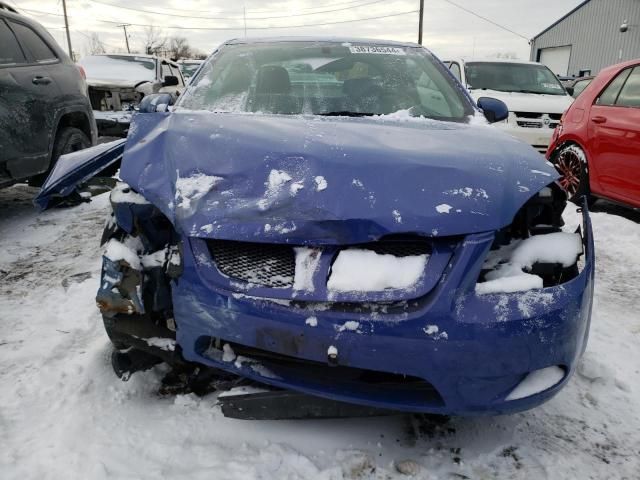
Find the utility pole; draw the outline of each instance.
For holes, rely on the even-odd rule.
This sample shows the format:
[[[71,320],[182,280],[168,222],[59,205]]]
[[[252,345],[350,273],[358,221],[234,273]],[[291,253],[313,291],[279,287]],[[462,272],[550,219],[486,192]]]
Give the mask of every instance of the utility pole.
[[[246,7],[243,7],[244,26],[244,34],[245,40],[247,37],[247,32],[246,15]]]
[[[423,32],[423,22],[424,4],[424,0],[420,0],[419,17],[419,23],[418,42],[421,46],[422,44]]]
[[[69,55],[72,61],[75,61],[73,54],[70,36],[69,26],[68,22],[66,4],[66,0],[62,0],[63,9],[65,26],[66,32],[67,41],[68,45]]]
[[[132,53],[130,51],[130,47],[129,45],[127,32],[126,27],[131,25],[129,24],[120,24],[122,25],[117,25],[118,27],[122,27],[124,31],[125,38],[127,50],[128,53]]]

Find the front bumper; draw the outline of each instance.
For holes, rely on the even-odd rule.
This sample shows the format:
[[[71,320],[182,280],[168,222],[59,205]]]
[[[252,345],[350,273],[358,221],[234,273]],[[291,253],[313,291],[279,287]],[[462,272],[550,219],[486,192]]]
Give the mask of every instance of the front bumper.
[[[536,128],[522,127],[517,124],[517,120],[512,111],[507,121],[495,124],[497,127],[502,129],[506,133],[527,143],[539,152],[545,154],[550,143],[554,130],[555,129],[543,124],[540,128]]]
[[[131,112],[121,111],[102,111],[94,110],[94,115],[96,122],[99,136],[105,136],[126,137],[131,122],[132,114]]]
[[[183,274],[172,289],[178,343],[186,360],[209,365],[271,385],[331,399],[376,407],[408,411],[463,415],[496,414],[529,409],[552,397],[566,383],[586,345],[589,327],[593,292],[594,254],[590,221],[585,207],[583,214],[584,266],[579,276],[562,285],[528,292],[477,296],[473,291],[480,267],[493,239],[490,233],[469,235],[457,248],[445,275],[426,296],[387,313],[383,309],[363,311],[345,306],[339,309],[330,304],[310,303],[295,306],[285,301],[254,298],[240,293],[230,294],[213,289],[202,274],[203,265],[198,263],[185,242]],[[566,372],[562,380],[547,390],[518,400],[507,401],[506,397],[531,372],[557,365]],[[337,350],[337,359],[327,357],[330,346]],[[229,344],[234,352],[223,353],[223,344]],[[344,328],[347,321],[358,323],[356,328]],[[307,319],[314,316],[318,326],[308,325]]]

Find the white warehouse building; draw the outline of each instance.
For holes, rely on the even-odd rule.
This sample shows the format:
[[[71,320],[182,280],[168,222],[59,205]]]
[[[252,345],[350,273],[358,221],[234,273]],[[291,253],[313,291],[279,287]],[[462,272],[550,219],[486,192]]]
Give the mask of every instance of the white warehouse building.
[[[555,73],[560,76],[571,76],[596,75],[603,67],[640,57],[640,0],[586,0],[533,38],[530,43],[531,47],[530,59],[545,64]]]

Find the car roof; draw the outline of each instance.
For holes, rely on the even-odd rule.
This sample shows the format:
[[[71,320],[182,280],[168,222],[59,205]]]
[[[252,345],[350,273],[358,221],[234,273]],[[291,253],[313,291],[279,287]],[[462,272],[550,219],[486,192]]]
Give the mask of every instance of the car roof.
[[[390,40],[366,38],[318,36],[283,36],[279,37],[236,38],[224,42],[225,45],[244,44],[271,43],[300,42],[316,42],[339,43],[350,43],[360,44],[383,45],[392,46],[413,47],[422,48],[420,44],[409,42],[402,42]]]
[[[154,59],[166,62],[175,65],[178,63],[168,58],[150,54],[125,53],[105,53],[103,54],[99,54],[87,55],[83,58],[90,57],[112,56],[133,57]]]

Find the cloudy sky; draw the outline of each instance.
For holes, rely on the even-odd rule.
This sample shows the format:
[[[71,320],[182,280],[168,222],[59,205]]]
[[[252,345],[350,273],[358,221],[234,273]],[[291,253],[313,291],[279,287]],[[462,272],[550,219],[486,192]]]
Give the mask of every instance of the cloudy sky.
[[[118,24],[127,22],[131,49],[141,49],[145,36],[145,25],[153,25],[162,29],[164,36],[185,36],[191,45],[208,54],[221,42],[226,39],[244,36],[244,14],[246,13],[247,36],[310,35],[382,38],[406,41],[417,41],[419,0],[326,0],[322,2],[305,0],[67,0],[67,4],[73,48],[80,56],[87,52],[89,35],[95,31],[109,50],[116,51],[125,49],[123,29]],[[425,0],[424,31],[424,44],[441,57],[484,57],[509,54],[528,60],[529,50],[527,40],[582,2],[581,0]],[[40,21],[66,49],[61,0],[8,0],[24,13]]]

